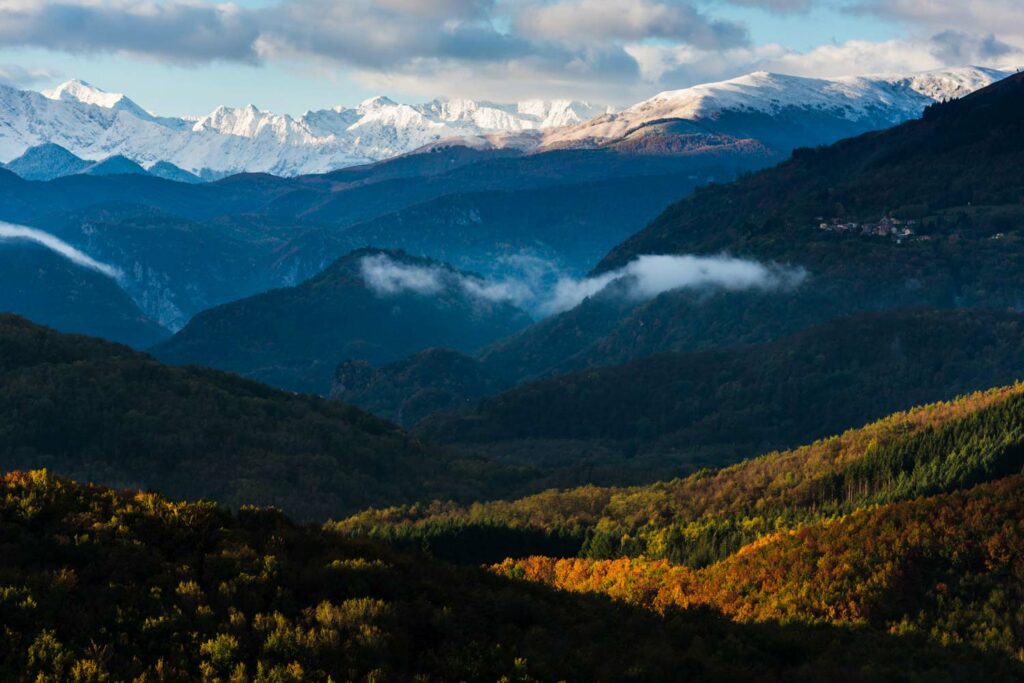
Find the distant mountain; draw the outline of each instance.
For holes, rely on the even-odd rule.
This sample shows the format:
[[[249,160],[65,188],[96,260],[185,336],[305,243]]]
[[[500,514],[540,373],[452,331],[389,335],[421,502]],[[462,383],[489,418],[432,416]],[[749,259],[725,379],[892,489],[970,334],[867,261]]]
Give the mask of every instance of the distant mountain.
[[[393,157],[442,139],[496,132],[526,132],[580,123],[605,110],[584,103],[567,101],[534,101],[508,105],[462,100],[437,100],[420,105],[399,104],[383,97],[368,99],[355,108],[340,107],[308,112],[298,119],[260,110],[251,105],[243,108],[220,107],[206,116],[185,119],[154,116],[122,94],[105,92],[81,81],[69,81],[44,94],[0,87],[0,160],[14,159],[28,148],[44,143],[57,143],[83,158],[96,160],[120,154],[146,166],[163,160],[194,174],[220,175],[243,172],[268,172],[280,175],[318,173]]]
[[[531,322],[526,314],[506,301],[504,293],[490,290],[486,281],[436,261],[408,256],[400,252],[367,249],[356,251],[335,262],[318,275],[294,287],[276,290],[208,310],[197,316],[173,338],[153,349],[158,358],[173,363],[193,363],[231,371],[291,390],[327,394],[336,365],[347,359],[363,359],[375,363],[390,362],[429,347],[442,346],[473,352],[493,340],[515,332]]]
[[[28,148],[22,155],[6,164],[4,167],[27,180],[49,180],[82,172],[89,167],[92,163],[78,157],[59,145],[51,143],[44,144]]]
[[[481,355],[490,372],[502,372],[513,381],[593,366],[621,363],[655,353],[706,349],[742,343],[762,343],[853,312],[910,307],[1021,309],[1022,303],[1024,240],[1018,230],[1024,222],[1020,201],[1024,188],[1016,168],[1023,164],[1024,78],[1017,74],[958,100],[932,105],[920,119],[814,150],[799,149],[788,162],[728,184],[713,184],[672,205],[646,228],[611,251],[591,275],[600,278],[648,254],[709,255],[728,253],[754,262],[787,264],[804,268],[809,276],[802,285],[785,292],[720,292],[677,290],[640,302],[606,292],[591,297],[574,309],[542,321],[517,336],[494,344]]]
[[[199,176],[184,170],[167,161],[159,161],[146,169],[149,174],[158,177],[177,182],[192,183],[198,183],[204,181]]]
[[[148,173],[141,165],[122,155],[115,155],[91,164],[81,172],[87,175],[101,176],[108,175],[147,175]]]
[[[584,146],[608,146],[632,153],[701,155],[732,154],[774,158],[797,146],[820,144],[915,117],[931,102],[963,95],[1007,74],[990,70],[967,68],[904,76],[851,78],[831,81],[758,73],[721,83],[664,93],[612,115],[607,109],[569,100],[523,102],[511,105],[463,100],[436,100],[420,105],[399,104],[384,97],[370,98],[354,108],[337,107],[309,112],[298,118],[263,111],[251,105],[241,108],[220,107],[206,116],[190,118],[159,117],[149,113],[124,95],[106,92],[80,81],[71,81],[43,94],[0,87],[1,110],[0,160],[13,159],[32,146],[53,142],[88,160],[120,154],[146,166],[163,160],[206,180],[237,172],[265,172],[289,176],[320,172],[387,159],[422,148],[451,144],[487,149],[531,150]]]
[[[963,96],[1008,76],[1010,72],[974,67],[966,67],[904,75],[851,77],[832,79],[815,79],[760,72],[721,82],[664,92],[615,114],[607,114],[578,125],[548,132],[543,137],[542,147],[609,146],[624,150],[690,154],[708,154],[744,145],[750,154],[785,155],[797,147],[825,144],[871,130],[886,128],[919,116],[931,104]]]
[[[139,348],[145,348],[167,337],[169,332],[143,314],[117,282],[108,275],[75,263],[64,256],[33,242],[5,239],[0,232],[0,312],[15,313],[65,332],[74,332],[99,336]]]

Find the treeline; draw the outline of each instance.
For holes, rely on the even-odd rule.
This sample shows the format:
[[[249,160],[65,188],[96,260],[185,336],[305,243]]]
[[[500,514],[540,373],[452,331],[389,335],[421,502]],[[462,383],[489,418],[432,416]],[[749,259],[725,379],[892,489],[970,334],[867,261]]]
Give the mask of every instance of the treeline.
[[[792,451],[776,452],[717,471],[702,471],[683,479],[632,488],[585,487],[564,491],[552,491],[509,502],[476,503],[466,507],[442,503],[366,511],[334,525],[347,534],[372,536],[405,545],[417,545],[449,559],[465,560],[464,554],[446,554],[451,537],[471,527],[484,537],[483,529],[504,527],[501,534],[519,533],[517,549],[537,541],[536,551],[525,554],[542,554],[550,538],[574,542],[575,554],[598,559],[642,556],[700,568],[723,559],[757,539],[848,514],[863,507],[965,488],[1020,472],[1024,464],[1024,384],[969,395],[956,401],[927,405]],[[497,562],[507,555],[501,542],[475,544],[472,561]]]
[[[665,608],[662,615],[603,596],[576,594],[505,578],[480,568],[453,568],[421,557],[405,556],[312,527],[297,526],[275,511],[244,508],[235,516],[209,503],[176,503],[152,494],[83,486],[39,472],[8,474],[0,482],[0,594],[0,679],[30,683],[157,683],[285,683],[341,681],[493,681],[503,683],[542,681],[725,681],[963,681],[979,674],[992,681],[1019,681],[1020,669],[1004,658],[964,646],[938,647],[917,634],[892,635],[869,629],[791,623],[736,624],[713,610]]]

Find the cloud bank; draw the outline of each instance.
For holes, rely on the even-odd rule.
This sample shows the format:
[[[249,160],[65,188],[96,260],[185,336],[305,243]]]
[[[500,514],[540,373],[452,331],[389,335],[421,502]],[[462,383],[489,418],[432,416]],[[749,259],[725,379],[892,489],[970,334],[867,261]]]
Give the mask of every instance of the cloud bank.
[[[120,270],[114,267],[95,260],[86,254],[60,239],[46,232],[23,226],[0,222],[0,240],[24,240],[34,242],[45,247],[78,265],[95,271],[114,279],[119,279],[122,274]]]
[[[31,47],[82,55],[119,53],[190,66],[221,62],[259,65],[271,61],[312,63],[314,68],[355,79],[366,88],[415,94],[461,96],[501,100],[534,96],[587,98],[619,105],[630,104],[656,91],[728,78],[759,69],[821,77],[882,72],[900,72],[972,64],[1006,67],[1024,64],[1024,17],[1019,0],[797,0],[506,0],[278,0],[254,6],[203,0],[0,0],[0,47]],[[901,30],[888,40],[827,42],[800,51],[772,42],[755,44],[745,22],[716,15],[728,4],[788,17],[823,12],[827,22],[853,15],[871,17]]]
[[[437,266],[422,266],[398,262],[383,254],[364,257],[359,264],[366,285],[380,296],[391,296],[403,293],[431,296],[447,291],[460,291],[470,298],[489,303],[508,303],[524,309],[539,317],[545,317],[574,308],[588,298],[599,295],[617,296],[640,302],[674,290],[703,288],[728,291],[792,289],[800,285],[807,275],[803,269],[723,256],[661,255],[641,256],[619,269],[590,278],[550,277],[557,271],[552,264],[532,257],[523,257],[519,275],[499,280],[486,280]]]

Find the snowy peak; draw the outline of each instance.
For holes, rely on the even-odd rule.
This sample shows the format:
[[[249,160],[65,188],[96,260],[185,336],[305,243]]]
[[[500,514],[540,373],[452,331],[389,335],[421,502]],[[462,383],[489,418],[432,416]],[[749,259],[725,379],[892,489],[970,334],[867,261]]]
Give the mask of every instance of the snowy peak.
[[[123,94],[107,92],[81,80],[69,80],[59,85],[54,89],[41,92],[46,98],[59,101],[72,102],[125,111],[142,118],[152,118],[152,116],[138,105]]]
[[[546,145],[597,144],[620,139],[647,125],[668,120],[713,120],[727,112],[776,116],[804,112],[809,115],[827,114],[837,119],[878,127],[889,126],[919,115],[928,104],[965,95],[1007,76],[1008,72],[972,67],[965,67],[906,75],[861,76],[826,79],[792,76],[761,71],[720,82],[699,85],[683,89],[662,92],[619,113],[596,118],[573,128],[554,131],[545,138]]]
[[[307,112],[299,117],[273,113],[251,105],[238,108],[222,106],[203,117],[167,118],[152,116],[123,94],[107,92],[83,81],[71,80],[43,94],[0,86],[0,163],[14,159],[31,147],[53,142],[88,162],[121,155],[145,167],[164,161],[191,174],[213,177],[243,171],[290,175],[328,172],[346,166],[369,163],[437,145],[465,144],[480,148],[514,148],[524,151],[569,146],[603,146],[629,139],[625,149],[646,149],[653,153],[674,153],[674,149],[703,151],[711,144],[745,145],[754,135],[750,129],[723,127],[728,113],[759,117],[756,135],[761,146],[784,152],[789,143],[814,144],[894,124],[919,115],[931,102],[962,96],[1007,75],[995,70],[966,67],[918,74],[821,79],[758,72],[721,82],[664,92],[615,114],[610,109],[568,99],[505,104],[465,99],[438,99],[422,104],[403,104],[383,96],[373,97],[352,108],[341,106]],[[677,133],[661,123],[682,120],[722,124],[703,141],[691,130],[681,146],[669,139]],[[787,129],[786,138],[764,139],[765,131]],[[650,134],[641,144],[636,133]],[[820,137],[806,139],[809,130]]]

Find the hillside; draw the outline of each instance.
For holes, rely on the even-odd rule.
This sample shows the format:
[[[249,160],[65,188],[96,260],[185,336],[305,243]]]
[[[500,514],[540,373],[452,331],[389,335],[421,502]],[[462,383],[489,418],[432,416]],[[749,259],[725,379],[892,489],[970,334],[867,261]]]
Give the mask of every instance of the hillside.
[[[460,268],[489,275],[513,273],[517,258],[528,257],[544,259],[547,265],[577,276],[589,271],[610,249],[643,228],[666,207],[706,181],[706,174],[689,172],[642,175],[515,191],[497,190],[449,194],[348,227],[343,236],[353,248],[368,246],[395,249],[444,261]]]
[[[499,392],[506,385],[485,373],[473,358],[449,349],[432,348],[419,352],[406,359],[376,367],[363,360],[348,361],[339,365],[333,376],[330,397],[341,402],[359,406],[372,413],[394,421],[405,427],[412,427],[425,418],[437,412],[471,408],[480,397]]]
[[[988,238],[1001,231],[1007,237],[1016,236],[1024,180],[1011,171],[1019,165],[1024,149],[1019,132],[1024,128],[1024,75],[1017,74],[960,99],[928,107],[923,117],[881,132],[871,133],[823,148],[798,150],[784,165],[745,177],[733,184],[708,188],[673,206],[647,228],[608,255],[601,268],[612,268],[638,254],[713,250],[741,245],[750,252],[776,257],[810,246],[813,259],[828,245],[835,249],[842,231],[820,230],[819,224],[837,219],[848,222],[876,222],[886,215],[917,221],[921,234],[944,239],[956,236],[965,242]]]
[[[63,331],[100,336],[139,348],[145,348],[167,337],[168,332],[142,312],[113,278],[108,275],[75,263],[64,256],[36,243],[22,240],[9,241],[0,236],[0,313],[15,313]]]
[[[722,466],[756,454],[822,437],[909,407],[1024,378],[1024,319],[1016,314],[981,311],[913,310],[861,314],[837,319],[766,344],[687,353],[658,354],[620,365],[598,367],[527,383],[483,399],[462,414],[440,414],[424,419],[417,430],[431,440],[496,452],[519,452],[532,463],[557,458],[560,450],[572,451],[574,463],[587,462],[595,467],[591,481],[613,483],[630,470],[647,481],[671,477],[704,466]],[[347,398],[372,410],[378,405],[375,394],[392,385],[380,382],[359,392],[353,380]],[[601,474],[603,452],[616,453],[614,475]],[[460,388],[467,398],[483,396],[488,388],[469,386]],[[430,381],[421,379],[408,393],[429,394]],[[572,443],[586,441],[595,445],[589,454]],[[393,375],[391,367],[379,372]]]
[[[219,371],[165,366],[145,355],[97,339],[61,334],[11,316],[2,316],[0,328],[0,470],[43,467],[84,480],[161,491],[178,497],[211,499],[236,507],[247,504],[275,505],[305,520],[353,513],[362,508],[439,497],[475,499],[483,495],[505,495],[504,486],[518,483],[521,475],[477,459],[452,458],[413,439],[393,425],[346,406],[311,397],[288,394]]]
[[[0,535],[5,561],[0,564],[0,614],[6,629],[0,648],[0,676],[11,681],[138,680],[326,681],[330,680],[525,681],[670,680],[685,670],[688,679],[701,682],[842,680],[853,682],[953,682],[981,674],[991,681],[1020,681],[1020,669],[1002,657],[955,644],[939,648],[917,635],[892,635],[865,628],[837,628],[827,625],[734,623],[709,610],[678,610],[668,606],[661,615],[600,596],[565,592],[500,577],[482,569],[454,568],[420,557],[407,557],[314,528],[296,526],[274,511],[245,508],[235,516],[206,503],[176,503],[154,494],[83,486],[39,471],[7,474],[0,484]]]
[[[425,545],[446,558],[475,562],[496,562],[508,555],[552,554],[596,557],[642,556],[699,567],[723,560],[750,543],[779,532],[830,519],[864,507],[955,490],[1019,473],[1024,465],[1024,386],[1019,385],[968,395],[953,402],[926,405],[794,450],[770,453],[717,471],[707,469],[685,478],[632,488],[585,487],[544,493],[519,500],[478,503],[468,507],[439,503],[365,512],[335,525],[344,532],[387,539],[398,544]],[[469,535],[476,540],[472,547],[456,541]]]
[[[710,185],[672,206],[639,233],[609,253],[592,275],[610,275],[646,254],[713,255],[724,253],[754,261],[803,267],[808,275],[802,286],[786,292],[697,292],[681,290],[638,303],[599,295],[488,349],[482,356],[489,368],[500,368],[514,381],[575,369],[618,363],[665,351],[687,351],[769,341],[835,317],[860,311],[914,307],[1011,309],[1018,306],[1024,241],[1018,231],[1024,217],[1020,202],[1024,189],[1016,169],[1024,163],[1021,133],[1024,122],[1024,78],[1017,74],[962,99],[929,107],[922,119],[820,148],[797,150],[790,160],[773,169],[744,176],[732,183]]]
[[[924,635],[943,645],[964,643],[1021,662],[1024,651],[1024,622],[1018,606],[1024,597],[1024,570],[1021,528],[1024,521],[1024,478],[1016,476],[963,491],[858,511],[840,519],[765,538],[720,562],[697,572],[663,562],[638,560],[598,561],[534,558],[504,562],[498,570],[506,575],[532,579],[572,591],[603,592],[629,603],[657,610],[706,605],[740,621],[800,621],[867,625],[892,633]]]
[[[517,331],[529,323],[529,317],[511,304],[491,295],[484,280],[432,260],[412,257],[404,253],[375,250],[358,250],[336,261],[324,271],[296,287],[275,290],[203,312],[172,338],[153,350],[164,361],[177,364],[192,363],[234,372],[294,391],[327,394],[336,365],[344,360],[361,359],[376,363],[392,361],[429,347],[442,346],[472,352],[489,342]]]

